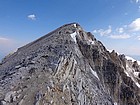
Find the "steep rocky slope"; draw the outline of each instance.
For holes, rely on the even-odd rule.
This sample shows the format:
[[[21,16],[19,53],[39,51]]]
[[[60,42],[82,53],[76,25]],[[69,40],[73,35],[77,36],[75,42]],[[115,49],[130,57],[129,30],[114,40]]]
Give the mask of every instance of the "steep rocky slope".
[[[0,105],[139,105],[140,103],[140,77],[139,73],[140,71],[140,67],[137,63],[126,59],[124,55],[118,55],[115,51],[109,52],[100,41],[96,40],[93,35],[89,32],[85,32],[78,23],[72,23],[63,26],[48,34],[35,41],[28,44],[20,48],[14,53],[4,58],[0,66]]]

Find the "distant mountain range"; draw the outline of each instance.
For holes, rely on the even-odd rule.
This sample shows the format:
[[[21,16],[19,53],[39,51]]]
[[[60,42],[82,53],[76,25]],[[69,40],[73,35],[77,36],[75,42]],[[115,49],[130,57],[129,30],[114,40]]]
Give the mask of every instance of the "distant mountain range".
[[[135,59],[136,60],[140,61],[140,56],[136,55],[127,55]]]
[[[2,54],[0,54],[0,62],[4,57],[4,55]]]

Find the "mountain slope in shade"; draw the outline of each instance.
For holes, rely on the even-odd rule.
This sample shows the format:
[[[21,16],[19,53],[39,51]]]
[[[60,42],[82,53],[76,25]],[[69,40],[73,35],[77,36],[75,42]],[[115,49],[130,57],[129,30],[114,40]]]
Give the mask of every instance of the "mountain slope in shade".
[[[139,74],[140,70],[140,66],[135,62],[130,61],[125,58],[125,55],[118,55],[115,51],[109,52],[100,41],[96,40],[96,38],[89,32],[85,32],[79,24],[75,23],[70,23],[72,24],[67,24],[40,38],[35,41],[28,44],[20,48],[14,53],[4,58],[0,66],[0,105],[140,105],[140,90],[139,86],[140,80]],[[136,72],[134,76],[131,72]]]

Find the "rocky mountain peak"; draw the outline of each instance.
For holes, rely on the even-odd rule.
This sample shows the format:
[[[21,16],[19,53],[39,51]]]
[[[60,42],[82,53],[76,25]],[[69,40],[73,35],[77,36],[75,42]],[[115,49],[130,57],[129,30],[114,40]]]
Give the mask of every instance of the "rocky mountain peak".
[[[126,59],[124,55],[118,55],[115,51],[109,52],[102,43],[95,38],[92,33],[84,31],[80,25],[76,23],[72,23],[70,24],[66,24],[42,37],[20,48],[14,53],[4,58],[0,66],[0,105],[139,105],[140,103],[140,77],[139,79],[140,66],[136,62],[132,62]]]

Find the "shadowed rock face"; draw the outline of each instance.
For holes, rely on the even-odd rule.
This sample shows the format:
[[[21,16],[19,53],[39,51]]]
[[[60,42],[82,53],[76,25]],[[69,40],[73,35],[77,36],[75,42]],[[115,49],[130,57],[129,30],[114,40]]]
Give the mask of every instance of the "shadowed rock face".
[[[140,69],[139,65],[135,62],[127,61],[124,55],[117,55],[116,51],[108,52],[101,42],[96,40],[93,35],[89,32],[85,32],[77,23],[74,23],[65,25],[46,35],[37,40],[26,45],[20,48],[16,52],[9,56],[5,57],[0,65],[0,105],[140,105],[140,91],[139,84],[140,80],[139,75]]]

